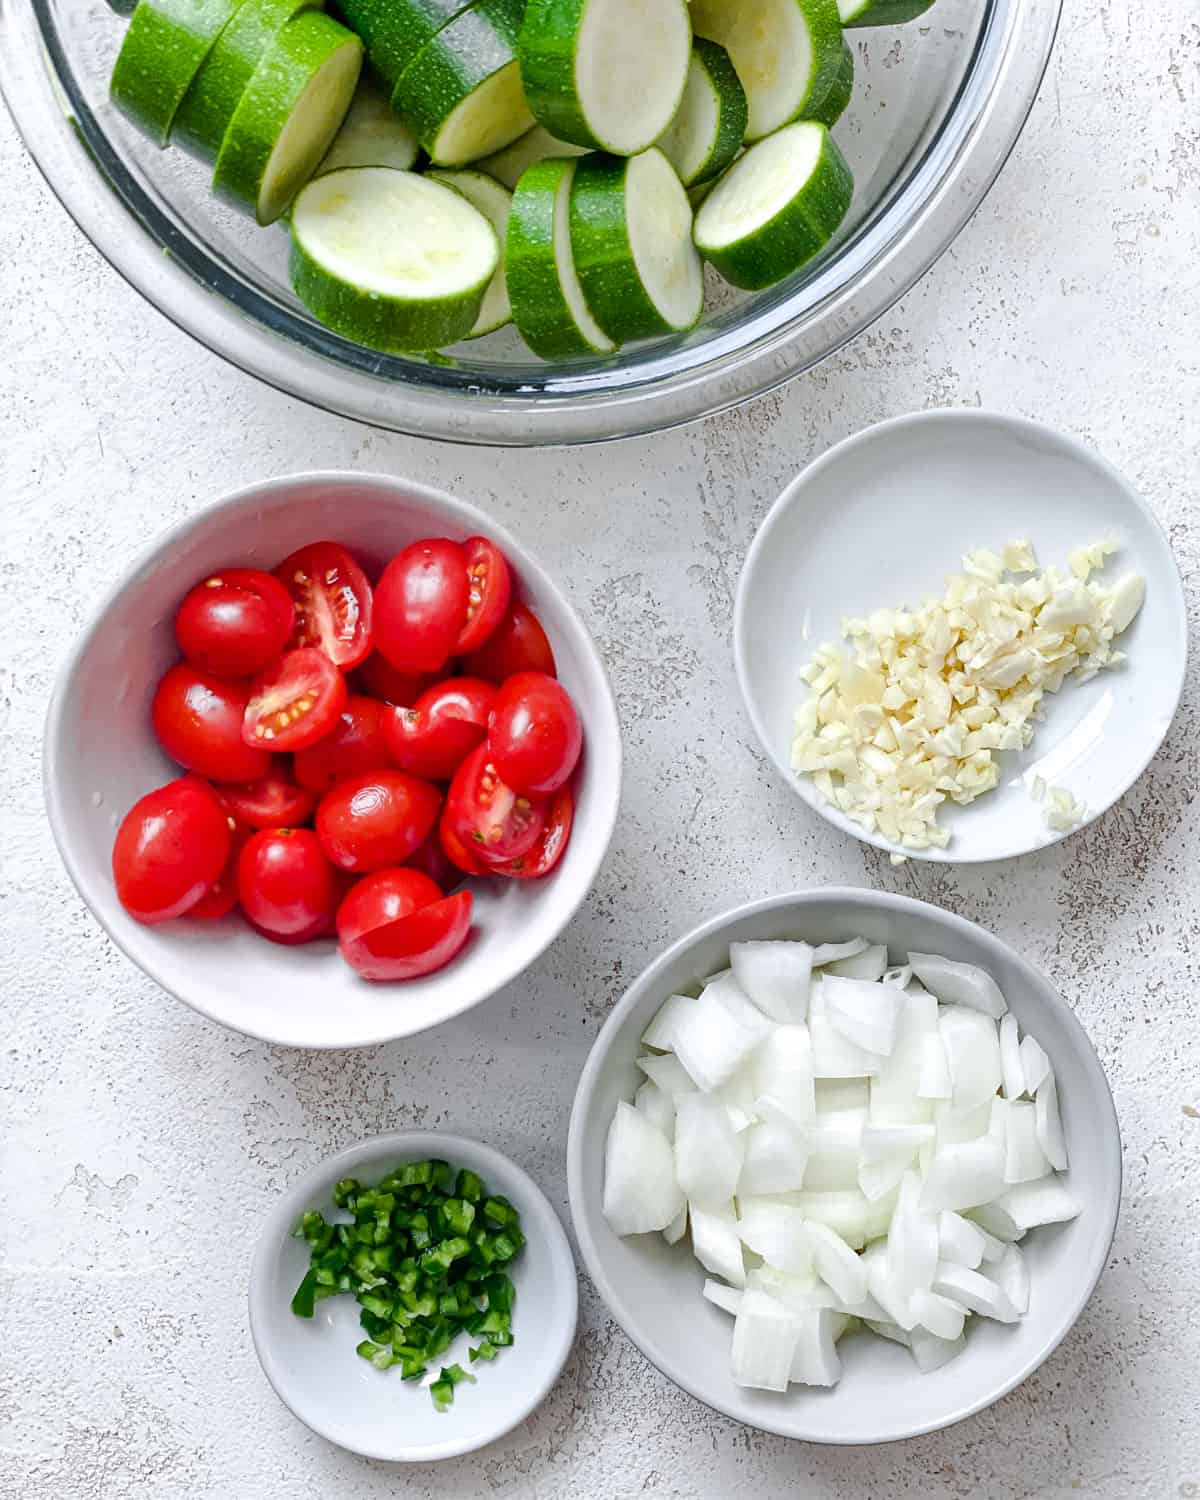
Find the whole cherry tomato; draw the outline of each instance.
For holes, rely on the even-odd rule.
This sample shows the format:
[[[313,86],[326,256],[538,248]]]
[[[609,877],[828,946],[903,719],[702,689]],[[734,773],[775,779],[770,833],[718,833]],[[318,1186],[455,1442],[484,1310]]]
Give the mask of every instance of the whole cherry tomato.
[[[334,665],[346,671],[363,661],[372,647],[373,594],[367,577],[346,549],[337,543],[327,541],[310,544],[291,554],[275,571],[275,576],[289,592],[296,613],[290,642],[292,649],[313,648],[322,651]]]
[[[150,925],[183,915],[195,906],[222,874],[230,849],[231,834],[227,817],[212,790],[199,778],[187,775],[139,798],[124,818],[113,841],[112,865],[117,895],[125,909],[138,921]]]
[[[494,863],[489,866],[489,873],[516,879],[539,879],[550,873],[561,860],[569,841],[574,815],[574,798],[569,786],[563,786],[552,798],[544,829],[537,843],[528,853],[505,863]]]
[[[375,589],[375,645],[394,668],[411,672],[438,672],[451,657],[468,616],[470,590],[463,547],[444,538],[429,538],[406,547],[389,562]]]
[[[465,655],[459,665],[462,672],[500,684],[517,672],[538,671],[552,677],[556,675],[555,659],[542,625],[533,611],[520,602],[514,601],[496,628],[480,648]]]
[[[488,746],[485,742],[469,755],[456,772],[448,792],[442,826],[443,846],[456,863],[454,851],[447,839],[447,832],[483,863],[508,862],[529,852],[537,842],[545,825],[547,805],[545,798],[532,798],[516,792],[502,781],[491,759]]]
[[[337,915],[338,947],[344,959],[364,978],[376,981],[410,979],[428,974],[444,966],[460,951],[469,934],[473,901],[469,891],[444,899],[435,882],[414,869],[387,869],[366,876],[354,886],[341,903]]]
[[[296,778],[300,785],[316,793],[323,793],[341,780],[369,771],[385,769],[391,765],[384,734],[384,720],[389,708],[372,698],[352,694],[348,697],[336,723],[319,741],[295,752],[294,765]]]
[[[506,612],[510,600],[511,586],[510,572],[504,556],[492,542],[482,537],[473,537],[463,544],[467,570],[469,589],[467,618],[456,643],[455,654],[462,655],[480,648],[498,627]]]
[[[249,677],[266,667],[285,647],[293,628],[293,605],[287,590],[271,574],[250,568],[228,568],[210,574],[186,595],[175,617],[175,636],[186,658],[200,670],[224,677]]]
[[[346,681],[324,652],[309,647],[288,651],[253,681],[244,714],[241,732],[244,743],[280,751],[300,749],[316,742],[334,727],[347,698]]]
[[[238,895],[246,917],[260,933],[274,940],[286,943],[305,942],[329,932],[342,892],[342,883],[325,855],[315,834],[309,829],[274,829],[258,831],[248,840],[239,857],[237,875]]]
[[[326,855],[337,867],[356,873],[366,873],[401,864],[423,843],[435,825],[441,801],[439,791],[428,782],[397,770],[367,772],[340,782],[323,796],[316,811],[315,827]]]
[[[384,736],[392,762],[401,769],[431,780],[448,780],[464,759],[485,738],[490,711],[497,695],[495,687],[482,679],[451,677],[428,688],[411,708],[389,708],[384,719]]]
[[[575,769],[582,748],[582,729],[578,714],[568,693],[555,679],[541,673],[527,672],[510,677],[497,692],[488,731],[488,744],[492,760],[500,776],[513,790],[529,795],[548,795],[564,785]]]
[[[266,774],[271,760],[267,750],[246,745],[242,736],[242,726],[250,693],[249,683],[243,680],[228,680],[200,670],[188,662],[180,662],[164,675],[155,693],[152,708],[153,727],[163,749],[173,759],[199,775],[218,782],[254,781]]]
[[[267,774],[258,781],[222,788],[221,799],[228,809],[250,829],[287,828],[299,827],[307,821],[315,807],[316,797],[315,792],[296,784],[283,757],[273,757]]]

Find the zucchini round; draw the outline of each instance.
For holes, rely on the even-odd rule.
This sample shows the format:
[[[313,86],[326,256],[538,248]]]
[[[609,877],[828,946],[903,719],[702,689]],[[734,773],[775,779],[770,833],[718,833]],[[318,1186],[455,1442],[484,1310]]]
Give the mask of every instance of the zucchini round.
[[[850,168],[824,125],[804,120],[784,128],[752,147],[727,170],[696,213],[694,237],[698,250],[731,284],[748,289],[761,289],[783,279],[815,256],[830,241],[848,210],[854,190]]]
[[[854,55],[849,43],[843,39],[843,60],[836,76],[824,99],[815,107],[809,107],[803,117],[823,124],[831,130],[846,109],[852,96],[854,81]]]
[[[400,75],[420,50],[435,34],[471,4],[474,0],[339,0],[339,7],[348,25],[360,36],[373,67],[391,91]]]
[[[347,114],[332,144],[314,175],[353,166],[376,166],[407,170],[414,166],[418,153],[418,144],[412,133],[392,110],[389,100],[364,73]]]
[[[747,122],[747,96],[725,49],[716,43],[699,37],[695,40],[683,97],[670,126],[656,144],[671,163],[683,184],[689,187],[717,177],[741,150]]]
[[[842,24],[846,27],[887,26],[908,22],[925,13],[933,4],[935,0],[837,0]]]
[[[479,171],[447,171],[436,169],[427,174],[459,193],[479,211],[493,228],[499,244],[504,245],[512,201],[512,193],[493,178]],[[511,306],[502,264],[494,274],[485,294],[478,317],[468,336],[472,338],[481,337],[509,323],[512,319]]]
[[[177,113],[191,85],[222,30],[236,10],[238,0],[139,0],[115,63],[110,82],[110,94],[115,104],[161,147],[166,145]]]
[[[376,166],[342,169],[316,178],[301,191],[291,212],[291,277],[297,296],[319,321],[361,344],[384,351],[424,351],[453,343],[469,334],[478,317],[486,290],[499,265],[499,245],[490,224],[463,196],[440,183],[414,173]]]

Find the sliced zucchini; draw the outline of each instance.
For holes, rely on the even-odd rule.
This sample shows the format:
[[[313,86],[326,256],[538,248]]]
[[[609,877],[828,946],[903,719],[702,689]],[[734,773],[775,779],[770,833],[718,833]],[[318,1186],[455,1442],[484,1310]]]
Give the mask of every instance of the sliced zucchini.
[[[480,212],[492,227],[500,245],[504,246],[512,201],[512,193],[493,178],[477,170],[446,171],[434,169],[427,174],[457,191]],[[502,264],[496,271],[486,291],[478,317],[468,336],[472,338],[483,336],[509,323],[512,317],[510,301]]]
[[[456,342],[468,334],[477,320],[486,290],[499,265],[499,243],[489,223],[464,197],[442,184],[415,173],[380,167],[357,167],[325,174],[310,182],[297,197],[290,219],[292,236],[291,277],[297,296],[319,321],[359,343],[384,351],[421,351]]]
[[[837,0],[842,23],[845,27],[888,26],[908,22],[925,13],[933,4],[935,0]]]
[[[576,268],[586,301],[600,326],[616,342],[688,329],[699,319],[703,297],[702,265],[692,240],[692,210],[685,190],[663,152],[653,148],[630,159],[593,154],[578,164],[570,202],[571,245]]]
[[[514,194],[504,252],[505,273],[514,321],[529,347],[544,358],[613,352],[616,346],[593,318],[576,275],[571,250],[570,221],[570,196],[577,163],[573,159],[549,158],[532,164],[520,178]]]
[[[171,129],[171,140],[212,161],[217,155],[234,112],[257,66],[284,24],[305,9],[320,9],[324,0],[243,0],[218,37],[182,101]]]
[[[695,215],[694,240],[699,251],[732,285],[757,290],[783,279],[817,254],[830,240],[850,207],[854,184],[849,167],[824,125],[803,120],[784,128],[752,147],[727,170]]]
[[[389,99],[365,73],[360,79],[352,104],[331,146],[317,169],[318,174],[352,166],[376,166],[407,170],[414,166],[418,153],[418,144],[412,133],[392,110]]]
[[[727,50],[748,97],[747,141],[757,140],[802,114],[806,107],[824,100],[842,64],[842,39],[836,0],[692,0],[692,22],[697,34],[721,44]]]
[[[232,117],[214,167],[213,190],[219,197],[253,212],[260,225],[272,223],[284,213],[324,157],[350,106],[362,66],[363,50],[359,38],[321,11],[307,9],[285,24],[261,59]]]
[[[854,55],[849,43],[843,39],[843,58],[837,74],[825,97],[818,105],[807,107],[804,117],[822,124],[831,129],[840,118],[851,99],[854,81]]]
[[[114,103],[161,147],[166,145],[177,113],[187,93],[222,30],[237,8],[238,0],[139,0],[115,63],[109,90]]]
[[[436,165],[455,167],[474,162],[511,144],[534,125],[524,97],[516,51],[524,0],[476,0],[475,4],[446,25],[422,49],[399,77],[392,96],[392,107],[407,121]]]
[[[521,72],[530,106],[540,123],[560,139],[622,155],[633,155],[652,145],[669,125],[683,96],[691,53],[691,27],[686,0],[529,0],[520,39]]]
[[[424,45],[452,19],[466,9],[473,0],[339,0],[339,7],[347,23],[361,38],[373,67],[382,77],[390,90],[404,70]]]
[[[747,96],[725,49],[713,41],[696,38],[683,97],[672,123],[656,144],[671,163],[683,184],[689,187],[717,177],[740,151],[747,123]]]
[[[549,158],[577,157],[586,153],[586,148],[558,140],[540,125],[536,125],[511,145],[479,162],[478,168],[511,189],[515,189],[517,183],[526,169],[535,162]]]

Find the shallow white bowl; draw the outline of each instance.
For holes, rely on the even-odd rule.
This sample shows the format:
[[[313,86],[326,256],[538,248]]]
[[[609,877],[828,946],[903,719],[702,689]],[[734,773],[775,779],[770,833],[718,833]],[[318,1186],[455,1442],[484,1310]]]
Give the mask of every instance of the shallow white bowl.
[[[419,1032],[472,1007],[522,973],[560,934],[592,886],[615,826],[621,783],[620,730],[611,689],[598,649],[566,597],[525,548],[482,511],[425,486],[383,476],[330,472],[276,478],[240,489],[167,533],[117,582],[61,669],[49,709],[44,748],[44,782],[50,823],[65,865],[81,895],[118,946],[166,990],[223,1025],[272,1042],[315,1049],[363,1046]],[[299,545],[327,538],[341,541],[375,570],[410,541],[433,533],[460,539],[483,533],[496,541],[513,565],[520,595],[537,611],[551,642],[562,681],[578,705],[585,736],[572,838],[559,869],[542,882],[475,881],[475,931],[463,953],[450,966],[426,978],[393,985],[364,982],[339,958],[332,941],[290,948],[265,941],[234,916],[217,923],[138,924],[119,905],[111,880],[111,844],[120,819],[139,796],[182,772],[162,754],[151,730],[150,705],[156,683],[179,653],[173,634],[174,613],[187,590],[214,567],[235,564],[272,568]]]
[[[792,1438],[839,1444],[883,1443],[942,1428],[996,1401],[1026,1378],[1056,1347],[1081,1313],[1104,1267],[1115,1230],[1122,1183],[1121,1142],[1111,1094],[1096,1054],[1074,1015],[1046,979],[997,938],[962,918],[908,898],[863,890],[833,889],[789,894],[741,906],[684,935],[642,974],[614,1008],[594,1044],[577,1088],[568,1141],[568,1179],[572,1215],[584,1263],[613,1316],[642,1352],[668,1377],[707,1405],[750,1426]],[[1031,1274],[1031,1309],[1016,1326],[972,1318],[965,1352],[938,1372],[919,1376],[906,1349],[866,1333],[842,1340],[843,1378],[831,1391],[794,1387],[783,1395],[735,1386],[730,1374],[731,1319],[700,1295],[705,1275],[686,1240],[670,1248],[658,1234],[618,1239],[602,1216],[603,1162],[607,1131],[619,1099],[629,1100],[642,1077],[635,1066],[643,1031],[664,999],[681,986],[726,967],[731,941],[796,937],[814,943],[858,936],[888,945],[893,962],[909,950],[934,952],[981,965],[996,978],[1019,1022],[1045,1046],[1055,1068],[1071,1165],[1067,1183],[1085,1206],[1075,1222],[1032,1230],[1022,1243]]]
[[[982,546],[997,550],[1018,536],[1031,539],[1041,564],[1065,567],[1071,549],[1112,537],[1121,547],[1104,576],[1140,571],[1148,583],[1144,609],[1119,642],[1130,661],[1081,685],[1070,682],[1045,700],[1045,714],[1027,751],[1000,755],[1001,785],[969,807],[945,807],[938,816],[953,835],[947,849],[904,850],[912,859],[967,863],[1015,856],[1066,837],[1049,829],[1029,790],[1035,777],[1066,787],[1088,807],[1084,827],[1120,797],[1143,771],[1166,735],[1182,691],[1187,651],[1186,609],[1179,574],[1166,537],[1146,505],[1116,470],[1076,440],[1024,419],[968,409],[923,412],[884,422],[839,443],[803,470],[777,500],[754,538],[743,568],[735,604],[734,646],[737,675],[752,724],[767,754],[800,797],[836,827],[882,849],[894,848],[878,834],[869,833],[821,798],[810,779],[790,769],[794,711],[810,692],[798,674],[820,644],[841,639],[841,619],[940,595],[946,575],[959,571],[961,555]]]
[[[566,1234],[545,1195],[521,1168],[491,1147],[458,1136],[402,1131],[373,1138],[341,1152],[306,1173],[275,1206],[263,1228],[252,1263],[249,1296],[250,1329],[261,1365],[280,1399],[313,1431],[345,1448],[375,1459],[422,1462],[452,1457],[477,1449],[507,1433],[536,1409],[560,1375],[575,1336],[578,1291],[575,1266]],[[379,1372],[355,1354],[362,1338],[357,1302],[347,1295],[321,1300],[311,1321],[292,1314],[289,1303],[309,1264],[309,1249],[292,1235],[303,1213],[314,1209],[334,1218],[332,1192],[337,1180],[350,1175],[373,1183],[399,1163],[433,1157],[476,1171],[490,1192],[506,1195],[519,1212],[527,1244],[510,1269],[516,1289],[513,1344],[493,1362],[470,1366],[466,1355],[469,1339],[451,1347],[436,1364],[459,1362],[478,1377],[475,1384],[461,1384],[449,1412],[437,1413],[426,1388],[401,1381],[397,1371]]]

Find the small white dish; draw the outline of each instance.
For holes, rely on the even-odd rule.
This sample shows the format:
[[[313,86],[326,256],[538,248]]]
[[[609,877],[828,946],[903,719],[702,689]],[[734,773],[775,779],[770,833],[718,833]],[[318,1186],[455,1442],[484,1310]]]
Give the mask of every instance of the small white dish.
[[[1181,581],[1168,541],[1146,505],[1118,472],[1076,440],[1024,419],[970,409],[926,411],[880,423],[838,444],[803,470],[776,501],[754,538],[741,574],[735,606],[734,646],[737,675],[752,724],[767,754],[798,795],[833,826],[883,850],[896,848],[822,799],[810,779],[791,770],[794,711],[810,692],[798,674],[819,645],[841,640],[841,619],[940,595],[946,575],[959,571],[962,554],[985,546],[997,551],[1018,536],[1032,541],[1040,564],[1065,567],[1070,550],[1109,537],[1121,545],[1103,577],[1138,571],[1146,578],[1145,606],[1119,642],[1129,662],[1045,698],[1045,714],[1027,751],[1002,754],[1000,786],[967,807],[943,807],[938,819],[953,834],[947,849],[900,850],[913,859],[964,864],[1016,856],[1068,836],[1050,829],[1030,790],[1037,775],[1049,786],[1063,786],[1088,808],[1080,827],[1097,818],[1132,785],[1160,746],[1179,703],[1187,661],[1187,619]]]
[[[672,1381],[709,1406],[746,1425],[786,1437],[830,1444],[868,1444],[898,1440],[941,1429],[990,1405],[1022,1382],[1053,1352],[1081,1314],[1107,1262],[1119,1212],[1123,1158],[1117,1117],[1104,1071],[1082,1026],[1048,980],[1005,943],[969,921],[917,900],[869,890],[829,889],[786,894],[734,908],[686,934],[647,968],[614,1007],[593,1045],[576,1091],[568,1142],[568,1183],[572,1216],[583,1261],[609,1311],[638,1348]],[[730,1375],[731,1319],[701,1296],[705,1275],[686,1240],[669,1247],[657,1233],[619,1239],[604,1220],[602,1205],[605,1141],[618,1100],[630,1100],[640,1082],[641,1035],[666,996],[726,966],[731,941],[798,938],[814,943],[857,937],[888,945],[892,963],[911,950],[931,952],[980,965],[996,979],[1020,1025],[1042,1043],[1055,1069],[1070,1163],[1067,1184],[1084,1206],[1074,1222],[1032,1230],[1021,1244],[1032,1278],[1030,1308],[1014,1326],[972,1318],[963,1354],[937,1372],[919,1375],[907,1350],[872,1335],[853,1335],[840,1344],[843,1378],[832,1390],[799,1387],[777,1394],[737,1386]]]
[[[573,1342],[577,1317],[577,1276],[568,1239],[550,1203],[526,1172],[493,1148],[465,1138],[433,1132],[400,1131],[366,1140],[320,1163],[296,1182],[270,1212],[255,1250],[248,1290],[251,1335],[263,1370],[281,1401],[317,1435],[368,1458],[425,1463],[468,1453],[503,1436],[532,1413],[547,1395],[561,1372]],[[490,1192],[506,1195],[519,1212],[527,1244],[510,1269],[516,1288],[512,1344],[493,1362],[469,1366],[466,1337],[439,1357],[438,1365],[459,1362],[478,1377],[475,1384],[460,1385],[448,1412],[435,1412],[426,1386],[402,1381],[397,1371],[378,1372],[354,1352],[363,1338],[357,1302],[348,1294],[321,1300],[311,1321],[291,1313],[290,1302],[310,1263],[309,1248],[292,1234],[303,1213],[314,1209],[334,1218],[332,1192],[337,1181],[350,1175],[374,1183],[399,1163],[432,1157],[478,1172]]]

